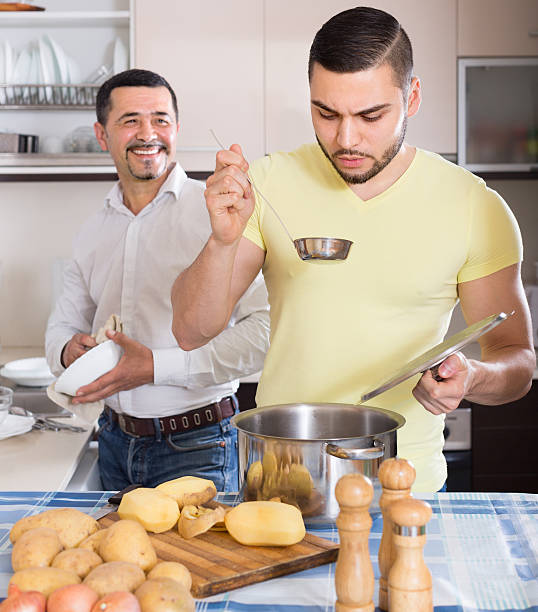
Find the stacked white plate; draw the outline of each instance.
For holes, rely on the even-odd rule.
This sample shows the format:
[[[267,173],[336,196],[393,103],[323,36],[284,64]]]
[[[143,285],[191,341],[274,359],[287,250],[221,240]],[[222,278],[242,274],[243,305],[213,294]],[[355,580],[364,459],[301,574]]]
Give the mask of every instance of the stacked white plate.
[[[47,386],[55,380],[55,377],[50,370],[45,358],[40,357],[38,358],[31,358],[12,361],[6,364],[0,370],[0,376],[7,378],[19,385],[32,387]]]
[[[29,432],[32,428],[35,421],[34,417],[21,416],[8,414],[4,421],[0,425],[0,440]]]

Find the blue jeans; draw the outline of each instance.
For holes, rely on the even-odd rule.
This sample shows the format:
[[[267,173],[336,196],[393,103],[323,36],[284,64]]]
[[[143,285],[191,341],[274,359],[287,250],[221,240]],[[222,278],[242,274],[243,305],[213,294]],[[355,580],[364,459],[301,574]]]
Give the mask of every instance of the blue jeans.
[[[102,483],[105,490],[120,490],[131,484],[137,483],[147,487],[154,487],[163,482],[183,476],[196,476],[212,480],[218,491],[238,491],[237,432],[228,417],[217,424],[196,429],[180,434],[163,436],[159,430],[154,436],[137,437],[124,433],[117,423],[113,421],[103,412],[99,419],[99,467]]]

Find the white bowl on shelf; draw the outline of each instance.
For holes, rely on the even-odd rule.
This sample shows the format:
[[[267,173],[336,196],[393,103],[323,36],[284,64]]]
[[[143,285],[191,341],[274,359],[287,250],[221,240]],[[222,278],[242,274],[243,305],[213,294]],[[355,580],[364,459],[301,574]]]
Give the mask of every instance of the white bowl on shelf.
[[[120,360],[122,353],[122,348],[111,340],[107,340],[93,348],[77,359],[60,375],[55,384],[55,389],[57,392],[64,393],[71,396],[75,396],[78,389],[83,386],[87,385],[114,368]]]

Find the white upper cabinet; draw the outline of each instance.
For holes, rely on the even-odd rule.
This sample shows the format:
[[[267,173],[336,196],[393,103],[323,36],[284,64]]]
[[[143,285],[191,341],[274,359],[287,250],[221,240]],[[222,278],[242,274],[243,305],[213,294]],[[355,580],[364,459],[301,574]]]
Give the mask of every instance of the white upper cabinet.
[[[458,0],[458,55],[467,57],[480,56],[491,56],[495,57],[510,56],[538,56],[538,0],[514,0],[510,3],[506,0]]]
[[[337,0],[328,3],[323,0],[270,0],[265,3],[266,73],[266,151],[290,150],[305,142],[314,141],[314,136],[310,115],[307,69],[309,49],[316,32],[329,18],[339,12],[357,6],[356,2]],[[392,14],[399,20],[410,38],[414,52],[415,74],[420,77],[423,97],[420,110],[409,122],[407,141],[411,144],[441,153],[454,154],[456,149],[456,0],[376,0],[368,4]]]
[[[156,71],[169,81],[177,95],[180,115],[180,130],[178,140],[178,160],[188,170],[212,170],[215,164],[215,153],[219,148],[209,131],[211,127],[226,147],[233,143],[241,143],[247,158],[254,159],[264,154],[263,127],[264,88],[263,75],[263,0],[233,0],[229,3],[218,0],[205,0],[201,2],[179,2],[175,0],[160,0],[156,3],[145,0],[135,0],[135,66]]]

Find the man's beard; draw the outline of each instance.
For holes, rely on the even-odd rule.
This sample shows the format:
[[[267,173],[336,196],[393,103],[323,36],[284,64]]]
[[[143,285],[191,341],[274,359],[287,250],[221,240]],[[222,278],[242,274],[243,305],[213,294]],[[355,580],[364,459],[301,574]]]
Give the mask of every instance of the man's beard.
[[[350,149],[341,149],[336,151],[332,156],[326,151],[316,134],[317,142],[327,158],[344,181],[349,184],[363,184],[375,176],[387,166],[398,153],[403,143],[405,137],[408,119],[406,115],[400,133],[396,139],[384,152],[381,158],[377,159],[372,156],[362,152]],[[374,160],[373,166],[368,170],[359,174],[355,174],[347,173],[335,164],[334,158],[342,155],[370,158]]]
[[[167,157],[163,158],[161,165],[155,169],[154,164],[154,160],[151,159],[143,160],[143,170],[136,170],[132,167],[128,153],[132,149],[136,149],[151,148],[156,146],[164,150],[164,152],[168,154],[168,149],[164,143],[157,141],[158,142],[128,144],[126,151],[126,158],[128,170],[133,177],[139,180],[152,180],[160,177],[168,169]]]

